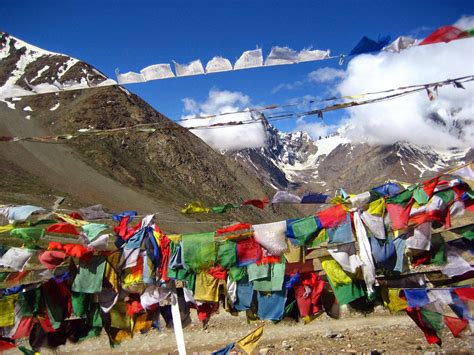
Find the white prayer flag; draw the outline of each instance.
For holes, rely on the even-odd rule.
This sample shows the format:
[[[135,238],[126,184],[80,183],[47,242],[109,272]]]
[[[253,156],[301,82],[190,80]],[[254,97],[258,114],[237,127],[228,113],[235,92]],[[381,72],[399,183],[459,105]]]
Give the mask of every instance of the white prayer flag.
[[[129,72],[122,74],[117,73],[117,80],[119,84],[136,83],[140,82],[144,82],[146,81],[144,77],[141,73]]]
[[[272,47],[271,51],[267,58],[265,62],[265,66],[278,65],[290,64],[297,63],[298,59],[298,53],[290,48],[286,47],[280,47],[276,46]]]
[[[188,76],[204,74],[204,69],[200,60],[199,59],[193,61],[186,65],[185,64],[181,64],[174,62],[176,72],[176,76],[180,77],[181,76]]]
[[[207,63],[206,68],[206,73],[212,73],[216,72],[229,71],[233,69],[232,66],[231,62],[226,58],[216,56],[218,57],[214,57]]]
[[[305,49],[301,51],[300,51],[297,58],[297,62],[301,62],[314,61],[321,60],[329,58],[330,54],[329,50],[324,51],[322,50],[315,50]]]
[[[382,51],[391,52],[399,52],[402,50],[406,49],[415,45],[417,45],[417,40],[414,39],[409,37],[401,36],[400,36],[390,44],[382,49]]]
[[[146,81],[151,80],[156,80],[170,78],[175,77],[174,73],[172,72],[170,64],[155,64],[144,68],[140,71]]]
[[[245,51],[236,62],[234,66],[234,70],[263,66],[263,61],[262,50],[260,49],[255,49],[257,50]]]

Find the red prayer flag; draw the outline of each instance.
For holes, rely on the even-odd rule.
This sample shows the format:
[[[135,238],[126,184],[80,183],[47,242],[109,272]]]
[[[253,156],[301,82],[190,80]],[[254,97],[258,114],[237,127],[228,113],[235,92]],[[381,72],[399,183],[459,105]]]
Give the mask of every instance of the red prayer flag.
[[[458,337],[461,332],[465,329],[468,324],[468,321],[464,319],[456,318],[457,317],[444,316],[444,321],[445,325],[449,328],[452,333],[454,337]]]
[[[337,205],[333,206],[319,212],[317,216],[323,228],[328,228],[335,227],[346,220],[346,211],[342,203]]]
[[[452,26],[444,26],[437,29],[424,39],[419,45],[423,45],[436,43],[447,42],[463,38],[468,37],[468,33],[456,27]]]
[[[208,270],[208,274],[212,276],[216,279],[225,280],[227,279],[227,272],[221,265],[217,265]]]
[[[423,182],[423,189],[424,191],[430,199],[433,195],[434,191],[437,186],[439,181],[439,177],[436,177],[427,181]]]
[[[242,205],[252,205],[255,207],[262,209],[264,209],[267,203],[268,205],[269,201],[268,197],[265,197],[265,198],[258,200],[260,199],[253,199],[247,200],[242,203]]]
[[[410,216],[411,207],[413,206],[411,201],[407,206],[403,206],[398,204],[388,203],[386,206],[392,224],[392,228],[395,230],[402,229],[407,227]]]
[[[73,212],[69,214],[70,217],[75,219],[82,220],[83,220],[83,217],[77,212]]]
[[[462,287],[460,288],[454,288],[454,292],[458,295],[459,298],[464,301],[474,301],[474,288],[470,287]]]
[[[253,263],[260,262],[262,255],[262,247],[255,240],[253,236],[249,238],[237,241],[236,246],[238,266],[244,266]]]
[[[440,338],[438,336],[435,330],[428,325],[424,322],[420,311],[418,309],[410,307],[407,307],[405,311],[412,319],[423,332],[426,339],[429,344],[435,344],[435,343],[441,346],[442,342]]]
[[[23,317],[21,320],[13,337],[13,339],[17,339],[29,337],[30,334],[36,321],[33,317]]]
[[[221,234],[237,232],[238,231],[251,229],[252,225],[251,224],[243,223],[237,223],[239,224],[232,225],[228,227],[218,229],[217,232],[217,234]]]
[[[49,226],[47,229],[47,232],[50,233],[71,234],[72,235],[80,235],[80,233],[73,225],[66,222],[61,222]]]
[[[127,315],[130,316],[132,316],[136,314],[140,313],[144,310],[140,302],[136,300],[132,300],[128,302],[126,302]]]
[[[3,339],[0,339],[0,351],[3,351],[14,348],[17,346],[15,344]]]

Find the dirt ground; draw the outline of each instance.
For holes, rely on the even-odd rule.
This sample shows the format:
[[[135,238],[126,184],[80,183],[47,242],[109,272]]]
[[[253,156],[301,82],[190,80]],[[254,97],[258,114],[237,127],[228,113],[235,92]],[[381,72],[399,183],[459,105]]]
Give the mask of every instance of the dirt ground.
[[[392,314],[355,315],[335,320],[323,315],[306,325],[286,319],[278,324],[266,323],[263,336],[254,354],[275,354],[344,353],[431,354],[437,353],[460,354],[474,353],[474,338],[467,329],[462,333],[460,338],[454,338],[449,331],[443,331],[442,337],[443,343],[441,347],[427,344],[422,333],[407,315],[393,315]],[[99,354],[113,353],[122,354],[178,354],[172,329],[164,329],[160,331],[151,331],[145,334],[138,334],[132,339],[124,341],[120,346],[110,349],[106,334],[75,344],[71,343],[53,350],[42,349],[42,354],[52,353]],[[187,354],[209,354],[242,337],[256,328],[256,324],[247,324],[244,313],[237,317],[222,312],[212,317],[206,331],[194,318],[192,324],[184,329]],[[4,354],[19,354],[16,349]]]

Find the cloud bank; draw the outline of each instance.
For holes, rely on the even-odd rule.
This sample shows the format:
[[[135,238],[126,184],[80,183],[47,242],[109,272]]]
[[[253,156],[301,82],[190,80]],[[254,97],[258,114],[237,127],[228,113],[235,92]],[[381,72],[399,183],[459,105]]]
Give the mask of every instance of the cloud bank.
[[[426,92],[417,93],[393,100],[349,109],[347,117],[341,123],[347,126],[346,136],[353,141],[380,144],[389,144],[398,141],[404,141],[441,148],[456,146],[474,146],[474,83],[465,83],[465,90],[446,86],[438,89],[438,95],[434,101],[429,100]],[[474,74],[474,62],[471,57],[474,52],[474,38],[444,43],[413,47],[399,53],[380,52],[374,55],[360,55],[350,61],[346,71],[346,76],[336,88],[341,95],[351,95],[371,91],[376,91],[408,85],[427,83]]]
[[[227,113],[245,109],[250,105],[250,97],[239,92],[211,89],[206,100],[202,102],[189,98],[182,99],[184,106],[184,115],[181,117],[188,120],[180,123],[185,127],[207,126],[220,123],[251,121],[256,122],[239,126],[234,126],[213,128],[191,129],[192,132],[214,149],[220,151],[231,151],[249,148],[257,148],[266,145],[266,132],[259,118],[259,115],[248,112],[237,113],[205,119],[195,117]]]

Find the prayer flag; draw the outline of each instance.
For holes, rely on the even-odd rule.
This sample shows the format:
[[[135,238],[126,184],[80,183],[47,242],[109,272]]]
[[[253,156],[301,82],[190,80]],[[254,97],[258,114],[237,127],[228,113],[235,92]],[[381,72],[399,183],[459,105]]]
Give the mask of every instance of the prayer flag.
[[[425,38],[419,45],[434,44],[434,43],[447,42],[467,37],[469,36],[468,33],[456,27],[452,26],[444,26],[437,29]]]
[[[454,337],[458,337],[461,332],[467,327],[468,323],[468,321],[464,319],[456,318],[457,317],[444,316],[444,321],[445,325],[449,328]]]
[[[327,200],[329,196],[321,193],[316,193],[308,192],[306,193],[305,193],[301,200],[301,203],[304,204],[314,204],[325,203]]]
[[[181,76],[188,76],[204,74],[204,69],[200,60],[199,59],[193,61],[188,64],[180,64],[176,62],[174,62],[176,72],[176,76],[180,77]]]
[[[215,355],[225,355],[229,354],[232,349],[233,349],[235,345],[234,343],[231,343],[226,346],[226,347],[219,350],[215,351],[210,354]]]
[[[462,287],[458,288],[455,288],[454,291],[458,296],[460,299],[466,302],[469,301],[474,301],[474,288],[472,287]]]
[[[245,51],[236,62],[234,66],[234,70],[249,68],[258,67],[263,65],[263,62],[262,49],[255,49],[257,50]]]
[[[146,81],[153,80],[157,80],[162,79],[171,78],[175,76],[171,69],[170,64],[156,64],[144,68],[140,71],[142,75]]]
[[[196,201],[189,204],[184,208],[181,211],[181,213],[186,214],[205,213],[209,213],[210,209],[204,206],[201,202],[197,201]]]
[[[218,56],[214,57],[207,63],[206,68],[206,73],[212,73],[216,72],[229,71],[233,69],[232,66],[231,62],[226,58],[225,58]]]
[[[350,56],[355,55],[359,55],[359,54],[375,52],[379,51],[384,47],[390,42],[390,36],[385,36],[376,41],[364,36],[358,43],[351,51],[349,54]]]
[[[430,301],[427,294],[427,290],[425,289],[405,289],[404,291],[409,307],[422,307],[429,303],[430,303]]]
[[[265,66],[277,65],[288,64],[292,64],[297,62],[298,57],[298,53],[290,48],[276,46],[272,48],[270,53],[265,61]]]
[[[264,325],[263,327],[263,325],[261,326],[250,333],[236,342],[236,346],[237,345],[248,354],[251,354],[252,352],[257,346],[263,334]]]

